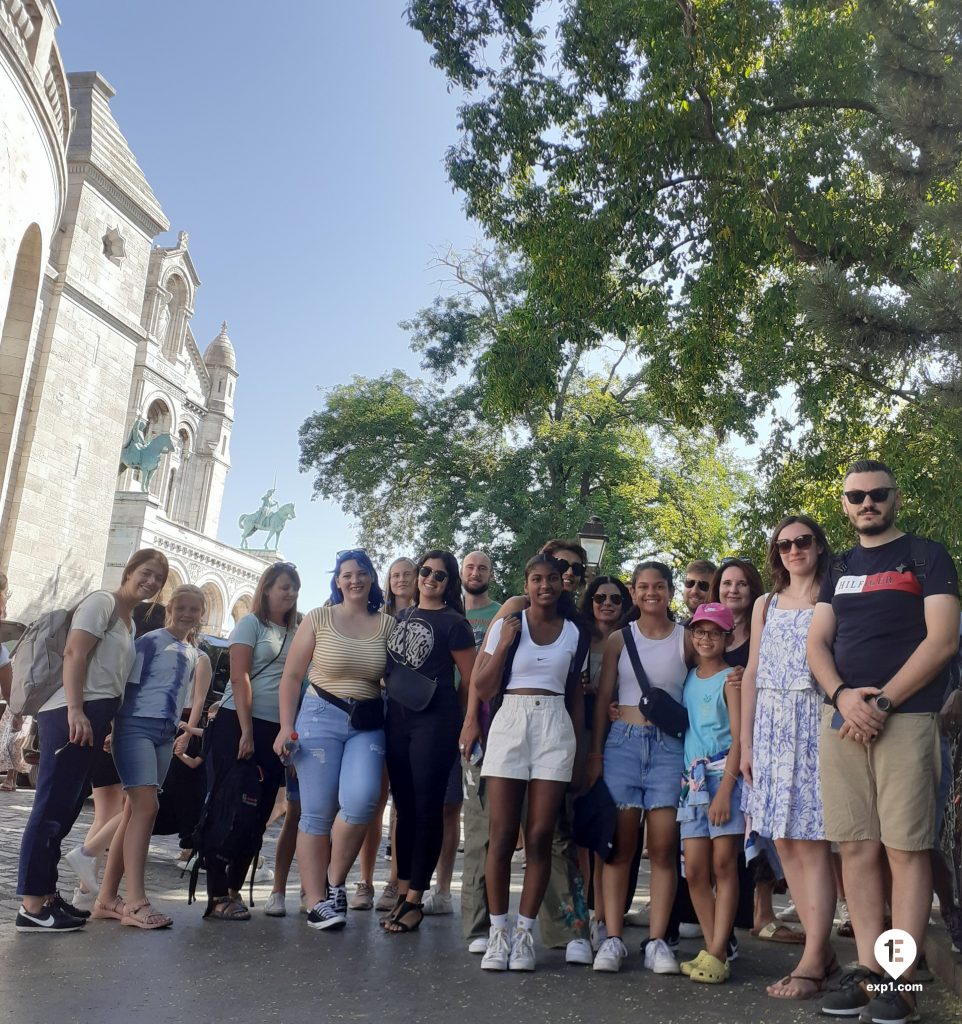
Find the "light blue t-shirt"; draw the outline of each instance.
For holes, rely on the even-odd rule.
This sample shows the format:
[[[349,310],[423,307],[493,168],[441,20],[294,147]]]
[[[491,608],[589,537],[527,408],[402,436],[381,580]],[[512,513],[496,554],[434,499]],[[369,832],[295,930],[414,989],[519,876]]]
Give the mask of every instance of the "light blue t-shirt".
[[[714,758],[731,747],[732,735],[728,710],[724,695],[725,681],[731,670],[727,667],[722,671],[704,679],[698,677],[695,668],[689,672],[683,688],[683,702],[689,714],[689,727],[685,734],[684,753],[686,769],[698,758]]]
[[[191,644],[177,639],[166,629],[159,629],[146,634],[135,641],[136,658],[127,682],[118,716],[156,718],[178,721],[192,682],[198,656],[197,648]]]
[[[279,685],[293,636],[286,628],[270,622],[264,623],[252,613],[243,617],[236,625],[229,638],[230,645],[241,644],[252,648],[252,660],[249,675],[251,679],[252,697],[252,717],[276,723],[280,721],[279,706]],[[222,708],[236,710],[230,681],[225,689]]]

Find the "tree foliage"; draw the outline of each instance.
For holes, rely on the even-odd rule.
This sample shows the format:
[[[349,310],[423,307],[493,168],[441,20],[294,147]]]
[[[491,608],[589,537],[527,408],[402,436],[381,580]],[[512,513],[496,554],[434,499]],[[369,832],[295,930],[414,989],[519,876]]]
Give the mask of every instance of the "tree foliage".
[[[589,360],[580,334],[573,340],[543,328],[538,307],[528,291],[529,272],[504,257],[479,250],[465,256],[450,253],[442,260],[456,287],[405,323],[427,378],[419,381],[397,371],[330,389],[323,406],[300,427],[301,469],[315,472],[315,493],[336,500],[359,521],[364,543],[377,552],[414,551],[436,543],[459,551],[477,545],[492,552],[506,581],[547,538],[574,535],[590,515],[600,516],[610,536],[608,564],[616,566],[627,558],[657,555],[676,561],[731,549],[730,524],[748,489],[748,479],[710,433],[674,429],[647,400],[638,373],[624,370],[635,365],[633,341],[610,347]]]
[[[756,537],[762,523],[798,507],[839,518],[825,498],[849,457],[871,451],[902,467],[915,524],[943,537],[962,495],[953,473],[932,467],[933,457],[957,465],[962,384],[962,5],[929,0],[569,0],[410,0],[408,19],[433,48],[433,61],[464,94],[458,142],[447,155],[451,181],[464,194],[467,210],[499,242],[520,254],[529,268],[527,314],[502,344],[515,353],[536,321],[541,349],[527,361],[492,364],[487,386],[502,410],[523,412],[529,395],[541,396],[568,345],[585,354],[619,338],[634,345],[637,381],[662,420],[692,427],[703,423],[753,439],[759,416],[787,393],[797,405],[791,422],[780,424],[759,465],[768,485],[746,523]]]

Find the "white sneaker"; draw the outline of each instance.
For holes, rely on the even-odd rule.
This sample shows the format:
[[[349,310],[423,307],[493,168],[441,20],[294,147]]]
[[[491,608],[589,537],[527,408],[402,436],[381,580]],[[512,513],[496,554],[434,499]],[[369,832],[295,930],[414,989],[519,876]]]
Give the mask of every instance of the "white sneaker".
[[[481,962],[481,970],[504,971],[508,969],[508,965],[510,953],[510,947],[507,929],[492,926],[489,935],[485,952]]]
[[[485,953],[488,947],[488,937],[479,937],[471,941],[468,946],[468,952],[471,954],[481,954]]]
[[[83,910],[92,911],[97,897],[97,893],[84,891],[81,887],[76,887],[70,902],[72,906],[79,910]]]
[[[608,938],[606,926],[605,922],[592,918],[590,925],[590,941],[593,951],[597,952]]]
[[[632,911],[625,915],[624,921],[626,925],[633,927],[647,928],[649,924],[649,910],[647,905],[643,908]]]
[[[593,961],[593,953],[590,941],[582,938],[569,941],[566,947],[565,960],[567,964],[592,965]]]
[[[645,968],[657,974],[681,974],[678,962],[665,941],[661,939],[653,939],[646,942],[644,964]]]
[[[679,938],[684,939],[689,939],[701,937],[702,933],[700,926],[696,923],[679,923]]]
[[[532,930],[517,927],[512,941],[508,965],[508,969],[512,971],[534,971],[536,964],[536,960]]]
[[[593,965],[594,971],[611,972],[619,972],[623,960],[627,957],[628,952],[621,938],[617,937],[612,937],[605,940],[596,954]]]
[[[424,898],[422,907],[424,915],[444,915],[453,913],[453,907],[451,893],[442,893],[434,886]]]
[[[265,905],[264,912],[265,916],[278,917],[282,917],[286,916],[285,894],[278,892],[272,892],[269,897]]]
[[[794,902],[790,902],[787,907],[776,915],[777,919],[783,922],[787,922],[800,923],[800,918],[796,908]]]
[[[74,872],[86,890],[95,893],[99,891],[99,886],[97,881],[96,872],[97,858],[84,854],[82,846],[78,846],[67,853],[63,859]]]
[[[266,864],[262,857],[259,861],[253,877],[254,884],[261,884],[273,881],[274,877],[274,870]]]

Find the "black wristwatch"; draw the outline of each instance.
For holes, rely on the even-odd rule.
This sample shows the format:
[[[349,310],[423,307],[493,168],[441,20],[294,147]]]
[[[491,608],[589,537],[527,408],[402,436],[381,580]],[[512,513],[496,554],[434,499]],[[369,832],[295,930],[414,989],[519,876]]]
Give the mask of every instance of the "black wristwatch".
[[[883,694],[876,696],[873,698],[877,708],[884,713],[890,713],[894,710],[894,706],[891,700]]]
[[[840,693],[844,690],[848,688],[847,684],[843,682],[837,688],[830,700],[831,706],[838,712],[838,705],[837,703]]]

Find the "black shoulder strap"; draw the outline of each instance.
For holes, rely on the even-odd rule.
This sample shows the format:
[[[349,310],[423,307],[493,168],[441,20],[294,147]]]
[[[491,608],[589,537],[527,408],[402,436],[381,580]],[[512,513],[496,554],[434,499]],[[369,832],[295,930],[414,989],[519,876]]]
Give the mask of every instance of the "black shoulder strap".
[[[830,573],[831,587],[833,596],[839,580],[848,570],[845,554],[840,554],[833,557],[830,568]]]
[[[520,645],[522,630],[519,630],[514,639],[506,655],[503,670],[501,684],[501,693],[504,693],[509,683],[514,660],[517,652]],[[511,614],[524,623],[522,619],[524,612],[516,612]]]
[[[910,533],[910,564],[908,567],[920,582],[924,581],[926,577],[925,568],[927,560],[927,554],[926,541],[922,538]]]
[[[630,624],[621,630],[624,640],[624,645],[641,690],[643,698],[649,698],[651,688],[642,664],[631,631]]]
[[[280,656],[283,652],[288,639],[290,635],[290,630],[287,629],[283,638],[281,647],[272,659],[254,673],[249,676],[250,681],[252,681],[256,678],[274,663]]]

